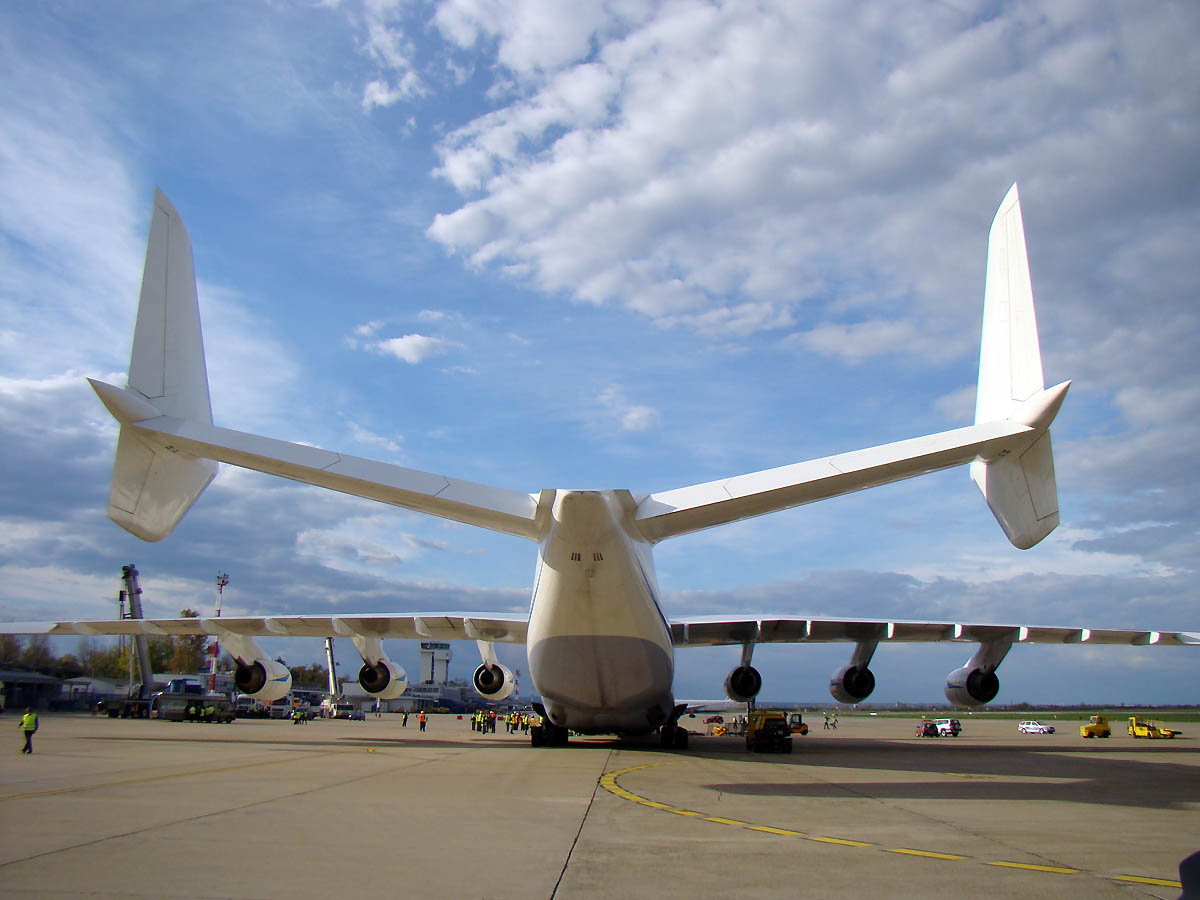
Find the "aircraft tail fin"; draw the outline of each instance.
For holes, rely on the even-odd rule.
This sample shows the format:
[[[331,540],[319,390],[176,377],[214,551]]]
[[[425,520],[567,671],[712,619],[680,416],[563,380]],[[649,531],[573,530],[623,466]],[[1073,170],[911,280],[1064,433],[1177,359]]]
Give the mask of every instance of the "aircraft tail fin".
[[[1062,403],[1070,382],[1045,390],[1037,327],[1018,191],[1015,183],[1000,205],[990,230],[976,414],[976,424],[1000,421],[1016,422],[1033,428],[1028,446],[991,459],[977,459],[971,466],[971,476],[1012,544],[1022,550],[1034,546],[1059,524],[1057,488],[1049,427]]]
[[[163,416],[212,425],[212,415],[190,239],[181,217],[163,193],[156,189],[126,390],[92,381],[93,388],[122,425],[114,464],[108,514],[118,524],[142,539],[155,542],[167,536],[218,472],[217,462],[183,454],[151,441],[127,426],[137,421]]]

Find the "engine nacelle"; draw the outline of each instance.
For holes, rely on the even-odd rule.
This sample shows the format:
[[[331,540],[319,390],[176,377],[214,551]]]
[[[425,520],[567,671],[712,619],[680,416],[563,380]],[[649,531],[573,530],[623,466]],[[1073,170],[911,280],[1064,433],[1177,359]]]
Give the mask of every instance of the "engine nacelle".
[[[994,671],[988,671],[978,668],[969,668],[965,666],[951,672],[946,678],[945,695],[952,704],[958,707],[974,707],[986,704],[997,696],[999,689],[999,681]]]
[[[364,663],[359,672],[358,682],[365,691],[381,700],[388,700],[400,697],[405,691],[408,685],[405,671],[402,667],[388,659],[379,659],[378,665],[372,666]]]
[[[259,658],[248,665],[238,664],[233,677],[238,691],[268,703],[286,697],[291,688],[292,681],[290,671],[279,662],[266,658]]]
[[[481,665],[474,671],[473,680],[474,689],[484,698],[494,701],[503,701],[511,695],[515,687],[512,671],[501,664],[490,666],[485,663]]]
[[[762,678],[758,670],[749,665],[740,665],[730,672],[725,681],[725,692],[730,699],[736,702],[747,702],[755,698],[762,688]]]
[[[830,692],[834,699],[841,703],[851,704],[860,702],[870,696],[875,687],[875,677],[868,667],[856,665],[852,663],[839,670],[832,676],[829,687]]]

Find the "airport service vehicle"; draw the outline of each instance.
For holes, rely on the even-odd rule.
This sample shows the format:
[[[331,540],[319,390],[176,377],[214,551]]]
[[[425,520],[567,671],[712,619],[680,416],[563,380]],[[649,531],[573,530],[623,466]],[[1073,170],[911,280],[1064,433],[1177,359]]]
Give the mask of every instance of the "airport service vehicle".
[[[962,729],[960,721],[954,718],[941,718],[933,720],[938,732],[938,736],[949,736],[956,737],[961,733]]]
[[[161,692],[153,698],[151,716],[168,721],[183,721],[217,723],[232,723],[236,717],[236,708],[225,695],[201,691],[194,693],[175,693]]]
[[[365,719],[365,715],[355,716],[356,712],[362,713],[355,705],[344,700],[328,699],[321,703],[321,715],[326,718],[347,719]]]
[[[798,712],[794,712],[788,715],[788,724],[793,733],[797,733],[803,736],[808,734],[809,729],[807,724],[803,722],[803,715]]]
[[[244,694],[238,694],[235,701],[235,712],[238,718],[268,718],[270,714],[267,705],[257,698]]]
[[[916,724],[915,735],[919,737],[939,737],[941,733],[933,720],[924,719]]]
[[[147,718],[151,717],[152,689],[161,687],[161,683],[155,682],[148,688],[139,683],[134,685],[127,696],[123,698],[101,700],[97,702],[96,709],[97,713],[113,718]]]
[[[777,711],[757,710],[748,714],[745,739],[747,750],[753,752],[769,752],[792,753],[792,730],[789,725],[787,714]]]
[[[1019,722],[1018,729],[1020,733],[1033,734],[1052,734],[1056,732],[1054,726],[1048,725],[1032,720]]]
[[[1166,739],[1173,739],[1176,735],[1181,734],[1181,731],[1171,729],[1149,720],[1144,720],[1137,716],[1131,716],[1128,721],[1128,733],[1135,738]]]
[[[1111,730],[1106,716],[1098,714],[1090,717],[1089,722],[1079,728],[1081,737],[1088,738],[1107,738],[1111,736]]]
[[[726,696],[741,704],[759,696],[763,677],[751,664],[757,644],[839,642],[851,645],[850,661],[831,675],[828,690],[839,703],[866,700],[876,685],[869,665],[880,643],[945,641],[973,645],[970,657],[945,678],[945,695],[957,707],[985,706],[1000,692],[997,670],[1015,643],[1200,645],[1200,633],[796,615],[668,617],[663,611],[652,551],[664,540],[964,464],[1011,544],[1030,549],[1058,526],[1059,510],[1050,430],[1071,382],[1045,387],[1018,191],[1014,184],[1000,204],[989,233],[975,423],[948,431],[704,483],[658,490],[544,488],[530,492],[485,485],[219,427],[212,415],[190,237],[180,215],[163,193],[156,190],[127,385],[89,381],[119,426],[107,513],[114,522],[146,541],[166,538],[216,475],[222,462],[511,535],[535,545],[530,606],[526,613],[407,612],[354,614],[328,609],[315,615],[211,617],[122,621],[0,623],[0,633],[211,635],[234,658],[237,690],[270,702],[289,693],[291,674],[256,643],[258,637],[349,637],[363,660],[358,682],[368,694],[383,700],[399,697],[407,687],[406,673],[385,653],[384,639],[475,640],[482,659],[472,678],[477,693],[496,703],[510,697],[515,676],[497,657],[496,643],[523,643],[545,724],[531,731],[532,742],[550,746],[566,742],[568,733],[653,734],[668,748],[687,740],[677,721],[687,708],[674,697],[675,652],[688,647],[740,646],[740,661],[725,678]]]

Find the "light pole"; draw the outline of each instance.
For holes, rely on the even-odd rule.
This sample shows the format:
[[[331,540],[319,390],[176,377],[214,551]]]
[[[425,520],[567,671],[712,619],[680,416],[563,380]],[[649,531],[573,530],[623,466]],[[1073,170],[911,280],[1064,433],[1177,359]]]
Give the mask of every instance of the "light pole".
[[[215,639],[210,648],[211,659],[210,664],[210,692],[215,692],[215,680],[219,651],[219,641]],[[215,613],[216,618],[221,617],[221,609],[223,588],[229,584],[229,577],[227,573],[220,573],[216,576],[217,598]]]

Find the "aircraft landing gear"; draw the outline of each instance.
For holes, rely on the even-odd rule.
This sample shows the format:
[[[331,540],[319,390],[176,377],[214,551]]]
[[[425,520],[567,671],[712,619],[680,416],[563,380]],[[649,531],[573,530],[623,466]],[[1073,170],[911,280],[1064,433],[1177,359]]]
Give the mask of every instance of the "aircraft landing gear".
[[[531,745],[535,747],[544,746],[565,746],[568,742],[568,729],[555,725],[546,720],[542,725],[530,728]]]
[[[689,732],[672,721],[661,726],[659,735],[661,748],[672,749],[682,750],[687,749]]]

